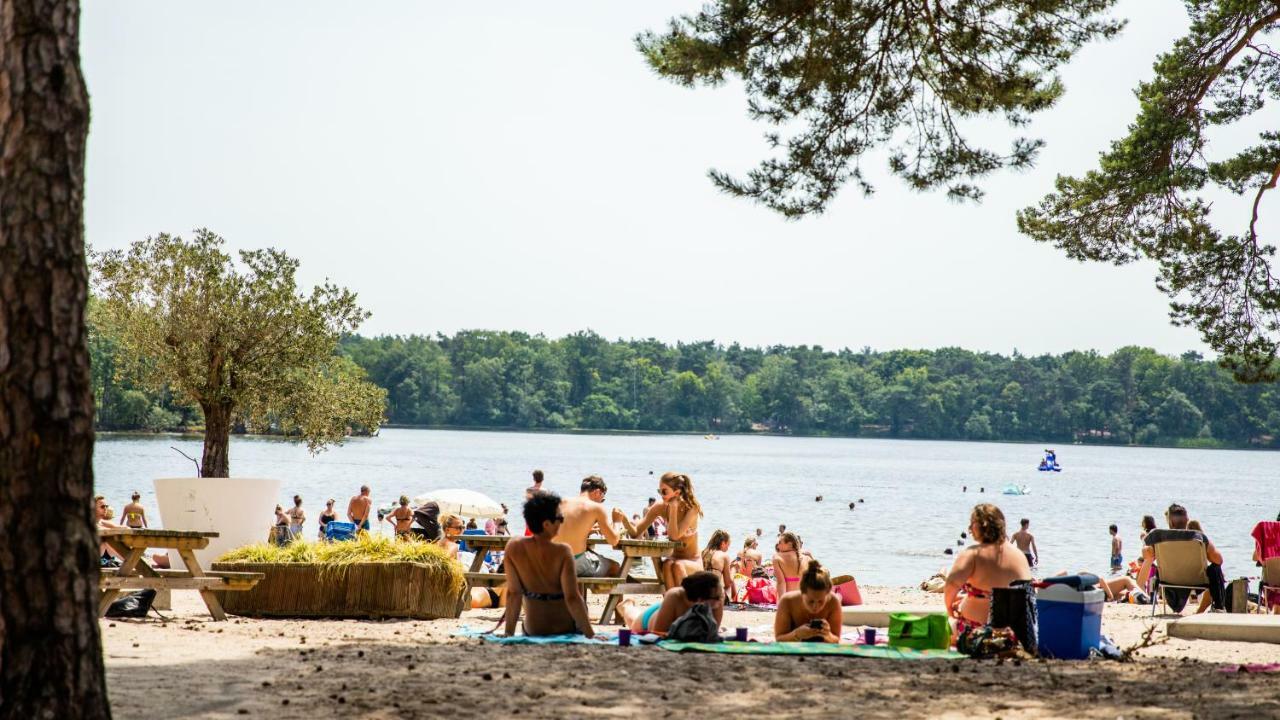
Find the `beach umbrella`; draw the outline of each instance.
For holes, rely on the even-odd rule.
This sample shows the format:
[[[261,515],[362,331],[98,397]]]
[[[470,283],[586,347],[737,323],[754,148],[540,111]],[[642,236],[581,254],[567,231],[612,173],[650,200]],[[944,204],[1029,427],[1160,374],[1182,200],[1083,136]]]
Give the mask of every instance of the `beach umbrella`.
[[[420,506],[428,502],[436,502],[442,513],[449,513],[472,518],[497,518],[504,515],[501,504],[486,495],[473,490],[458,488],[431,491],[417,496],[413,500],[414,506]]]

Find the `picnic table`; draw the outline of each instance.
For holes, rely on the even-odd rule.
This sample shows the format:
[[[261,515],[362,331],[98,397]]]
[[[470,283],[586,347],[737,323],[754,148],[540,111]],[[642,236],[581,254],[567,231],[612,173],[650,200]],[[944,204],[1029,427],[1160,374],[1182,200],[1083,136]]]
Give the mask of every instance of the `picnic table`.
[[[99,528],[100,539],[123,557],[120,568],[103,568],[100,579],[101,594],[98,615],[102,616],[122,592],[143,589],[165,590],[184,589],[198,590],[214,621],[226,620],[225,612],[213,591],[238,591],[251,589],[264,577],[263,573],[208,571],[202,569],[193,551],[207,547],[210,538],[218,537],[218,533],[206,532],[120,528]],[[154,569],[143,560],[144,552],[150,549],[175,550],[186,566],[186,570]]]
[[[620,582],[612,587],[600,620],[600,624],[607,624],[615,613],[617,606],[625,595],[652,594],[662,595],[668,589],[661,571],[661,560],[670,557],[681,544],[675,541],[622,538],[617,547],[624,553],[619,576]],[[651,560],[656,578],[651,579],[638,576],[634,571],[643,565],[645,557]]]

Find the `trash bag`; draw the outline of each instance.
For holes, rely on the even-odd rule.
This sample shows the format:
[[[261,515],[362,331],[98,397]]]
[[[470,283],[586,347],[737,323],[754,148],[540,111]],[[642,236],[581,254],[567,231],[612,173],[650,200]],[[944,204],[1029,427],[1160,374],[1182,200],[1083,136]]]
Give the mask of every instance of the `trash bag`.
[[[1006,588],[993,587],[988,624],[994,628],[1008,628],[1012,630],[1026,651],[1033,656],[1038,654],[1038,622],[1035,593],[1030,581],[1015,581]]]
[[[142,618],[146,617],[154,602],[157,590],[151,589],[144,589],[124,596],[112,602],[105,614],[106,617],[119,618]]]
[[[696,603],[689,610],[674,621],[670,627],[667,635],[668,639],[684,642],[715,643],[720,642],[718,625],[711,610],[706,604]]]

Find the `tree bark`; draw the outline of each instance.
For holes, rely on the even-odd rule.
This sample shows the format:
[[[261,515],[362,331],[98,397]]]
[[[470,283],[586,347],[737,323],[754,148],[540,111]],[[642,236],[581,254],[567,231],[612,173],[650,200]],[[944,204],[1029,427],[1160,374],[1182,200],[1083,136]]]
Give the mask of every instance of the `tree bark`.
[[[88,100],[78,57],[79,3],[75,0],[0,0],[0,718],[109,718],[97,609],[98,544],[92,507],[93,399],[85,326],[87,283],[83,230],[83,189]]]
[[[231,429],[232,407],[229,403],[212,403],[201,406],[205,416],[205,427],[203,451],[201,466],[201,477],[229,477],[229,438]]]

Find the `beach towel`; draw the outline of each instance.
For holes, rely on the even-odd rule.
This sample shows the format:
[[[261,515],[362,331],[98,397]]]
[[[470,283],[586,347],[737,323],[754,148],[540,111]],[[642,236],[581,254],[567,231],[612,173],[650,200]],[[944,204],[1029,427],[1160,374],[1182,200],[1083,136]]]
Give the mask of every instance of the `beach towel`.
[[[771,612],[776,611],[776,604],[763,604],[747,602],[742,602],[734,603],[730,602],[725,604],[725,609],[735,611],[766,611]]]
[[[495,635],[486,630],[476,629],[464,625],[452,635],[460,637],[480,638],[488,642],[506,645],[545,645],[568,644],[592,644],[599,645],[616,644],[617,640],[616,635],[608,634],[598,634],[592,639],[579,634],[567,634],[547,636],[531,636],[519,635],[507,637]]]
[[[1251,534],[1257,543],[1260,552],[1259,559],[1263,561],[1272,557],[1280,556],[1280,521],[1265,521],[1257,523]]]
[[[674,652],[702,652],[728,654],[822,656],[846,656],[898,660],[963,659],[965,655],[949,650],[919,650],[862,645],[797,642],[775,643],[743,642],[731,641],[712,644],[704,643],[682,643],[667,640],[656,644],[662,649]]]

